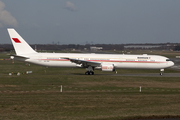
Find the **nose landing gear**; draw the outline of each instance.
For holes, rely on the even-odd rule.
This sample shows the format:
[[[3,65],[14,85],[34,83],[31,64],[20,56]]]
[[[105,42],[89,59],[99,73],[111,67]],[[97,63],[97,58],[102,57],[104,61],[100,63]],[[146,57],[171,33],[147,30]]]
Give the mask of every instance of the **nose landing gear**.
[[[160,74],[162,77],[164,70],[164,69],[160,69]]]

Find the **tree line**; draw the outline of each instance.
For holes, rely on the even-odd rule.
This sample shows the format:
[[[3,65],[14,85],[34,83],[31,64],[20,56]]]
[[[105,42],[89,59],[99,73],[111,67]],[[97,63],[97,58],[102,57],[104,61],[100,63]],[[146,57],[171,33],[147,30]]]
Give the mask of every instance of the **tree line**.
[[[68,50],[90,50],[90,47],[94,46],[96,47],[100,47],[104,48],[101,50],[116,50],[118,51],[130,49],[130,50],[139,49],[147,49],[164,50],[169,50],[180,51],[180,43],[162,43],[158,44],[87,44],[83,45],[75,44],[67,44],[63,45],[51,44],[34,44],[30,46],[34,49],[37,49],[38,51],[51,50],[55,51]],[[0,44],[0,52],[9,51],[15,50],[14,49],[12,44],[11,44]],[[149,46],[147,45],[152,46],[160,46],[158,47],[147,48],[139,47],[140,48],[136,47],[130,47],[126,48],[125,46]]]

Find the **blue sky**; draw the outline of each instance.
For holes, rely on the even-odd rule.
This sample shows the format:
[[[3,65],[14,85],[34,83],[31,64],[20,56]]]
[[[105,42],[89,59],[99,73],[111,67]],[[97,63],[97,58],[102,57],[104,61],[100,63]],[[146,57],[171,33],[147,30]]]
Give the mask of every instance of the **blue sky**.
[[[180,35],[180,0],[51,0],[0,0],[0,44],[11,43],[7,32],[7,28],[15,28],[18,33],[30,44],[50,44],[54,43],[67,44],[84,44],[88,43],[99,44],[115,44],[138,43],[164,43],[168,42],[179,43]]]

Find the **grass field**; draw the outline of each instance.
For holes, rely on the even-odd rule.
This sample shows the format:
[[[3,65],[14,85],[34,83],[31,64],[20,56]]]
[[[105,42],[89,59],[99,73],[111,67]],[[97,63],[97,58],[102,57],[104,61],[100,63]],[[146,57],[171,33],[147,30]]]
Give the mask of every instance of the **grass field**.
[[[13,119],[14,120],[54,120],[117,120],[137,118],[162,117],[180,117],[180,77],[143,77],[121,76],[114,76],[102,75],[105,74],[114,74],[116,73],[96,71],[94,72],[99,75],[90,76],[84,75],[85,69],[71,68],[49,68],[33,65],[28,66],[24,63],[15,61],[14,65],[11,60],[0,60],[0,119],[7,120]],[[159,70],[118,70],[118,74],[131,73],[159,73]],[[168,73],[179,72],[167,68],[164,73],[170,72]],[[4,54],[0,54],[0,58],[9,58]],[[33,71],[33,74],[23,74],[27,71]],[[60,92],[61,84],[63,87],[63,92]],[[17,76],[18,71],[22,75]],[[14,73],[10,76],[8,73]],[[140,91],[140,86],[142,87],[141,92]]]

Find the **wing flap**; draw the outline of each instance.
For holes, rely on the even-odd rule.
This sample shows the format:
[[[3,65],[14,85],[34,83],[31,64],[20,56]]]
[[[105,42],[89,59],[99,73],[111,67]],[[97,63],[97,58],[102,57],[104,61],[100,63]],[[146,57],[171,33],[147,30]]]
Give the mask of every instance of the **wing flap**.
[[[91,66],[96,67],[101,65],[102,64],[98,62],[94,62],[85,60],[76,59],[68,58],[64,58],[62,59],[67,59],[74,63],[78,64],[82,64],[84,67]]]

